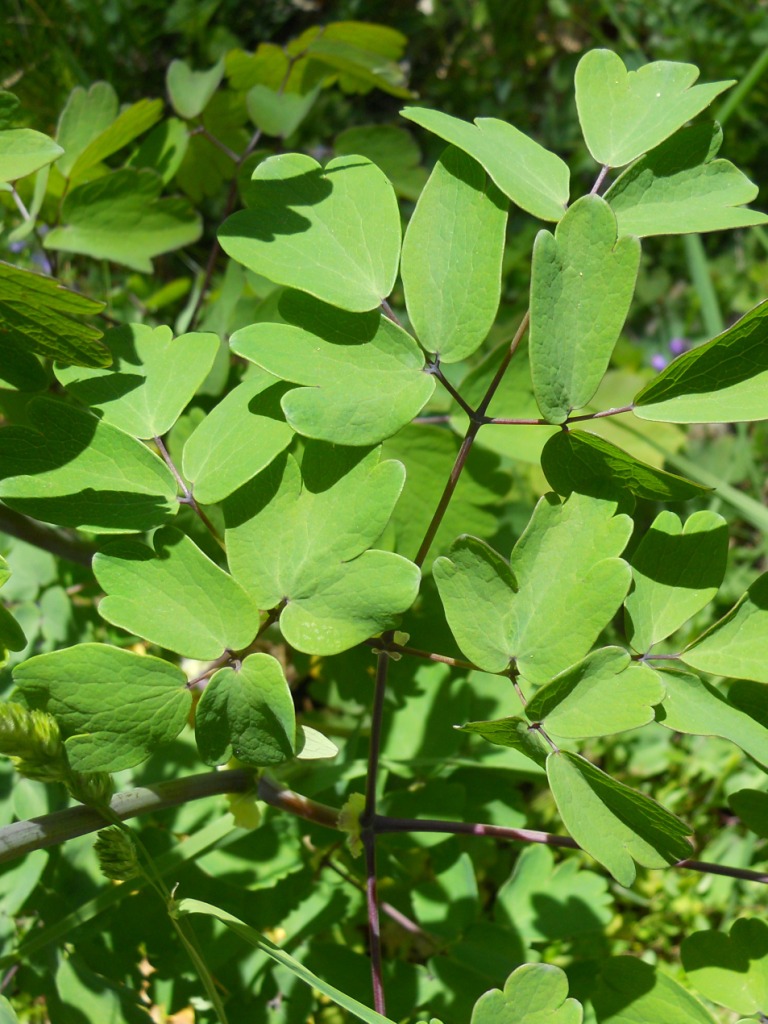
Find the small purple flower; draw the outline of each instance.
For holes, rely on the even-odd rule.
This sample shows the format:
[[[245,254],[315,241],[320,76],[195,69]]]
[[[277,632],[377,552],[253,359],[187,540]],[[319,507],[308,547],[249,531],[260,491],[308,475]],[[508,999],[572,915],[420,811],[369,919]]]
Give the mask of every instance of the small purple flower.
[[[650,362],[653,369],[660,372],[667,366],[668,361],[663,354],[654,354],[651,358]]]
[[[673,337],[669,343],[669,351],[676,357],[688,350],[689,344],[687,339],[680,337]]]

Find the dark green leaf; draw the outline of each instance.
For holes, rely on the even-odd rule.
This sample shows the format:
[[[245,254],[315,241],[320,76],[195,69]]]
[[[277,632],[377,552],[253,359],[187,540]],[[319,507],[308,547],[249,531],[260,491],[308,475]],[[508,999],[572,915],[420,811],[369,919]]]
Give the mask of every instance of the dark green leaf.
[[[729,795],[728,800],[729,806],[747,828],[763,838],[768,838],[768,793],[749,789],[743,789]]]
[[[493,721],[471,722],[456,728],[464,732],[477,734],[494,744],[515,749],[542,767],[546,765],[547,749],[543,741],[531,727],[529,722],[520,717],[511,717]]]

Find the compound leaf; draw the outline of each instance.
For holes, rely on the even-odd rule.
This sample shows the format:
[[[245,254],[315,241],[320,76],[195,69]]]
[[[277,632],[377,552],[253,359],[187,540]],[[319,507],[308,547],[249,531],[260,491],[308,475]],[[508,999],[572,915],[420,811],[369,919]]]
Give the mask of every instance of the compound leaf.
[[[628,887],[633,883],[636,873],[636,863],[649,868],[660,868],[689,857],[692,849],[687,839],[691,829],[670,812],[650,798],[612,778],[580,755],[560,750],[549,754],[547,761],[548,779],[560,814],[567,829],[579,845],[606,868],[621,885]]]
[[[163,461],[139,441],[87,412],[48,398],[35,398],[26,406],[32,427],[8,426],[0,430],[0,496],[5,503],[23,513],[60,526],[72,526],[91,532],[118,533],[140,532],[162,524],[172,518],[178,510],[176,481]]]
[[[552,964],[524,964],[515,969],[506,981],[503,990],[493,989],[483,994],[473,1008],[471,1024],[580,1024],[583,1020],[583,1008],[577,1000],[568,996],[568,979],[564,971]]]
[[[104,339],[114,358],[110,369],[86,369],[78,367],[57,367],[55,371],[58,380],[76,397],[100,412],[104,421],[136,437],[144,439],[162,436],[172,427],[209,372],[219,348],[219,338],[213,333],[188,333],[174,339],[170,327],[164,326],[155,328],[135,323],[109,330]]]
[[[279,284],[297,288],[344,309],[360,312],[377,308],[394,287],[400,253],[400,217],[393,186],[375,164],[360,156],[338,157],[324,168],[310,157],[300,154],[285,154],[267,158],[256,167],[247,194],[249,208],[227,218],[219,230],[219,240],[225,252],[239,263]]]
[[[103,618],[158,645],[199,660],[214,660],[226,649],[237,650],[245,648],[255,636],[260,624],[259,610],[244,589],[228,574],[214,563],[182,532],[167,526],[153,536],[154,550],[136,541],[120,541],[108,545],[93,558],[93,570],[107,596],[100,602],[99,611]]]
[[[715,1024],[714,1019],[696,998],[672,978],[634,956],[627,955],[610,958],[603,965],[598,985],[593,996],[593,1002],[598,1024],[648,1024],[651,1020],[667,1024]]]
[[[439,111],[406,106],[401,112],[402,116],[412,121],[465,152],[483,166],[490,177],[502,192],[517,205],[534,216],[547,221],[559,221],[565,212],[569,198],[570,176],[568,167],[557,155],[552,153],[508,123],[495,118],[476,118],[474,125]]]
[[[619,234],[641,237],[664,234],[680,234],[728,229],[766,223],[768,218],[765,214],[742,208],[757,197],[758,187],[730,162],[722,159],[714,159],[722,141],[720,125],[703,123],[685,127],[625,170],[604,195],[616,215]]]
[[[596,49],[585,54],[578,63],[575,76],[576,101],[579,118],[586,143],[593,157],[598,163],[612,167],[623,166],[657,146],[710,104],[716,97],[734,82],[728,81],[699,85],[693,84],[700,74],[695,65],[664,61],[650,63],[635,71],[628,72],[621,58],[610,50]]]
[[[147,758],[157,747],[174,739],[186,724],[192,701],[184,673],[166,661],[101,644],[88,643],[33,657],[14,669],[15,682],[28,706],[49,712],[57,719],[65,736],[70,763],[76,771],[117,771],[134,766]]]
[[[607,369],[614,346],[625,320],[633,294],[640,260],[640,244],[635,238],[617,238],[616,218],[605,200],[591,194],[575,201],[558,225],[553,236],[549,231],[540,231],[534,244],[531,286],[531,311],[529,349],[534,392],[544,418],[553,423],[563,423],[572,410],[585,406],[595,393]]]
[[[447,363],[459,361],[472,354],[483,342],[494,322],[500,299],[502,258],[504,251],[508,202],[487,177],[482,167],[459,149],[449,147],[438,161],[419,199],[404,238],[401,265],[401,272],[409,318],[423,347]]]
[[[292,696],[279,662],[268,654],[251,654],[243,661],[239,669],[225,668],[215,673],[204,690],[195,712],[195,727],[197,743],[202,759],[209,765],[223,765],[233,757],[247,766],[256,767],[279,764],[291,759],[296,752],[296,722]]]
[[[696,932],[684,939],[681,948],[681,956],[684,968],[693,985],[708,999],[741,1014],[760,1014],[768,1004],[768,925],[759,918],[741,918],[732,925],[729,935],[713,930]]]
[[[679,423],[735,422],[768,419],[768,300],[765,300],[725,331],[705,344],[680,356],[636,395],[633,411],[640,419]]]
[[[289,324],[259,323],[240,329],[231,337],[231,349],[282,379],[306,386],[289,390],[280,401],[290,427],[305,436],[344,445],[369,446],[395,433],[415,417],[434,391],[435,379],[424,372],[424,356],[412,337],[377,310],[362,314],[349,313],[293,291],[281,297],[279,309]]]
[[[768,683],[768,572],[758,578],[731,610],[685,650],[680,657],[685,664],[708,673]]]
[[[675,513],[665,510],[658,515],[634,552],[632,560],[634,586],[625,603],[625,620],[628,639],[637,652],[645,653],[655,644],[669,636],[710,602],[715,595],[725,575],[728,551],[728,533],[726,521],[716,513],[702,509],[690,516],[683,526]]]

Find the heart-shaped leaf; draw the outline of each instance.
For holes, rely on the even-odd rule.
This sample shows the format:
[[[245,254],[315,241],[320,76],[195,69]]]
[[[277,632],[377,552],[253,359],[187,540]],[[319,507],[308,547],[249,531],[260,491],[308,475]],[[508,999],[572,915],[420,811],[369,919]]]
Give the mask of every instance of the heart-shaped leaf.
[[[418,145],[410,132],[394,125],[374,124],[355,126],[344,130],[335,139],[334,148],[337,155],[363,155],[379,166],[393,184],[398,195],[413,201],[417,200],[427,180],[427,171],[421,164],[421,153]]]
[[[219,337],[210,333],[188,333],[174,339],[170,328],[163,326],[153,328],[140,324],[130,324],[108,331],[104,339],[113,355],[113,366],[108,369],[90,369],[78,367],[57,367],[55,372],[58,379],[73,395],[100,412],[104,421],[136,437],[145,439],[162,436],[172,427],[209,372],[219,348]]]
[[[741,1014],[760,1014],[768,1004],[768,925],[759,918],[741,918],[732,925],[729,936],[714,930],[696,932],[684,939],[681,948],[681,956],[686,973],[695,987],[708,999]]]
[[[568,997],[568,980],[565,972],[555,966],[547,964],[524,964],[513,971],[505,983],[503,991],[496,988],[487,992],[475,1003],[470,1024],[580,1024],[583,1020],[583,1008],[576,999]]]
[[[176,481],[163,461],[139,441],[87,412],[48,398],[35,398],[26,407],[32,427],[8,426],[0,429],[0,497],[13,508],[43,521],[100,533],[121,533],[140,532],[168,522],[178,511]]]
[[[231,215],[219,229],[219,240],[225,252],[240,263],[277,283],[304,290],[322,300],[350,311],[374,310],[391,291],[397,274],[400,248],[400,216],[392,184],[372,161],[356,156],[335,158],[324,168],[307,155],[287,154],[269,158],[258,164],[248,189],[248,209]]]
[[[286,640],[302,652],[332,655],[396,624],[397,616],[411,605],[418,590],[420,575],[416,565],[390,552],[368,550],[385,526],[402,487],[404,468],[395,461],[379,462],[379,450],[368,452],[314,442],[306,444],[300,468],[293,456],[281,456],[253,480],[226,499],[224,505],[228,554],[233,574],[262,609],[281,607],[280,625]]]
[[[625,602],[625,619],[628,638],[637,652],[646,653],[655,644],[669,636],[710,602],[715,595],[725,575],[728,550],[728,531],[726,522],[718,513],[702,510],[692,514],[683,526],[678,516],[668,510],[660,513],[642,538],[632,557],[634,587]]]
[[[679,423],[736,422],[768,419],[768,300],[764,300],[726,331],[705,344],[681,355],[636,395],[633,412],[640,419]]]
[[[134,766],[147,758],[157,747],[174,739],[185,726],[192,701],[185,674],[168,662],[106,645],[88,643],[33,657],[14,669],[14,677],[20,692],[29,707],[47,711],[55,717],[67,739],[65,743],[71,765],[77,772],[118,771]]]
[[[572,410],[585,406],[595,393],[605,373],[615,344],[625,320],[634,291],[640,257],[640,243],[631,237],[617,238],[616,218],[606,201],[591,194],[576,201],[559,223],[553,236],[549,231],[540,231],[534,244],[531,285],[531,309],[529,350],[534,391],[544,418],[553,423],[563,423]]]
[[[42,133],[28,128],[0,129],[0,182],[12,182],[28,175],[53,162],[63,153],[63,149],[50,138]]]
[[[113,154],[123,148],[159,121],[163,111],[163,102],[159,100],[142,99],[122,111],[111,124],[92,138],[78,155],[67,176],[73,181],[84,178],[87,172]]]
[[[731,610],[685,650],[680,659],[691,667],[713,674],[768,683],[768,572],[758,578]]]
[[[570,174],[567,165],[558,157],[508,123],[495,118],[476,118],[474,125],[439,111],[410,107],[401,110],[401,115],[433,133],[466,153],[483,166],[492,180],[504,194],[522,209],[543,220],[560,221],[568,205]]]
[[[412,215],[403,244],[401,272],[409,318],[423,347],[447,363],[459,361],[472,354],[483,342],[494,322],[500,299],[502,258],[504,251],[508,203],[505,198],[488,179],[482,167],[460,150],[449,147],[437,163]]]
[[[238,330],[231,338],[231,349],[277,377],[306,386],[289,390],[280,401],[291,428],[308,437],[343,445],[370,446],[390,436],[411,421],[432,395],[436,379],[424,371],[424,355],[412,337],[377,310],[362,314],[348,313],[293,291],[282,297],[278,308],[289,324],[259,323]]]
[[[173,60],[166,71],[166,83],[171,103],[178,114],[185,119],[192,119],[201,114],[220,84],[224,74],[225,63],[223,58],[206,71],[195,71],[183,60]]]
[[[578,664],[570,668],[539,689],[526,706],[526,715],[530,722],[543,724],[547,731],[566,738],[583,738],[606,735],[637,728],[654,720],[654,706],[661,703],[665,692],[660,676],[648,665],[632,661],[628,653],[619,647],[608,647],[593,652]]]
[[[664,61],[650,63],[633,72],[628,72],[619,55],[605,49],[596,49],[588,52],[580,60],[575,73],[576,104],[584,137],[591,154],[598,163],[612,167],[623,166],[657,146],[710,104],[717,96],[734,83],[729,81],[700,85],[693,85],[700,72],[694,65]]]
[[[156,532],[153,539],[155,551],[138,542],[122,541],[107,545],[93,560],[94,573],[107,595],[98,606],[103,618],[158,645],[199,660],[214,660],[226,649],[239,650],[246,647],[254,637],[260,625],[259,610],[242,587],[203,553],[190,538],[176,529],[168,527]]]
[[[604,196],[616,214],[619,233],[640,236],[713,231],[767,223],[766,214],[742,208],[757,197],[758,188],[730,162],[715,157],[723,140],[720,125],[704,123],[685,127],[629,167],[613,184]]]
[[[195,728],[198,747],[203,760],[210,765],[224,764],[233,756],[247,766],[258,767],[283,763],[294,756],[296,748],[296,729],[293,699],[279,662],[269,655],[260,653],[247,656],[238,669],[225,668],[215,673],[204,690],[195,712]]]
[[[714,1018],[693,995],[667,974],[634,956],[627,955],[610,958],[603,963],[598,984],[592,997],[598,1024],[648,1024],[655,1022],[666,1024],[715,1024]]]
[[[112,85],[104,81],[95,83],[87,90],[78,86],[73,89],[59,119],[56,141],[64,150],[64,154],[57,162],[57,169],[66,178],[70,178],[71,170],[79,156],[93,140],[110,126],[118,116],[119,108],[118,97]]]
[[[687,837],[691,830],[668,810],[648,797],[612,778],[580,755],[562,750],[550,754],[547,760],[547,773],[551,789],[566,828],[579,845],[606,868],[621,885],[628,887],[634,882],[637,864],[650,868],[664,867],[690,856],[691,848]]]

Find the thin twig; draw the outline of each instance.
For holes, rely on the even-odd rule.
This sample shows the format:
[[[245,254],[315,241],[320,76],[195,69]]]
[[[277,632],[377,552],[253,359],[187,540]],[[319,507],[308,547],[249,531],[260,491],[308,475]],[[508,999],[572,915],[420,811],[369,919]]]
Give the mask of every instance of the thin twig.
[[[381,649],[398,654],[405,654],[471,671],[478,670],[477,666],[470,662],[448,656],[426,651],[397,643],[393,641],[385,644],[381,638],[371,638],[366,640],[365,644],[377,650]]]
[[[0,531],[71,562],[90,567],[92,559],[97,550],[96,546],[74,536],[69,536],[63,532],[49,528],[5,506],[0,503]]]
[[[197,516],[219,545],[225,549],[225,544],[213,524],[197,503],[192,491],[185,482],[168,452],[163,440],[156,435],[153,440],[166,464],[176,480],[182,494],[178,499],[179,503],[188,505]]]
[[[438,359],[428,368],[428,372],[435,376],[440,382],[448,393],[472,420],[475,416],[475,412],[446,377],[441,370]]]

